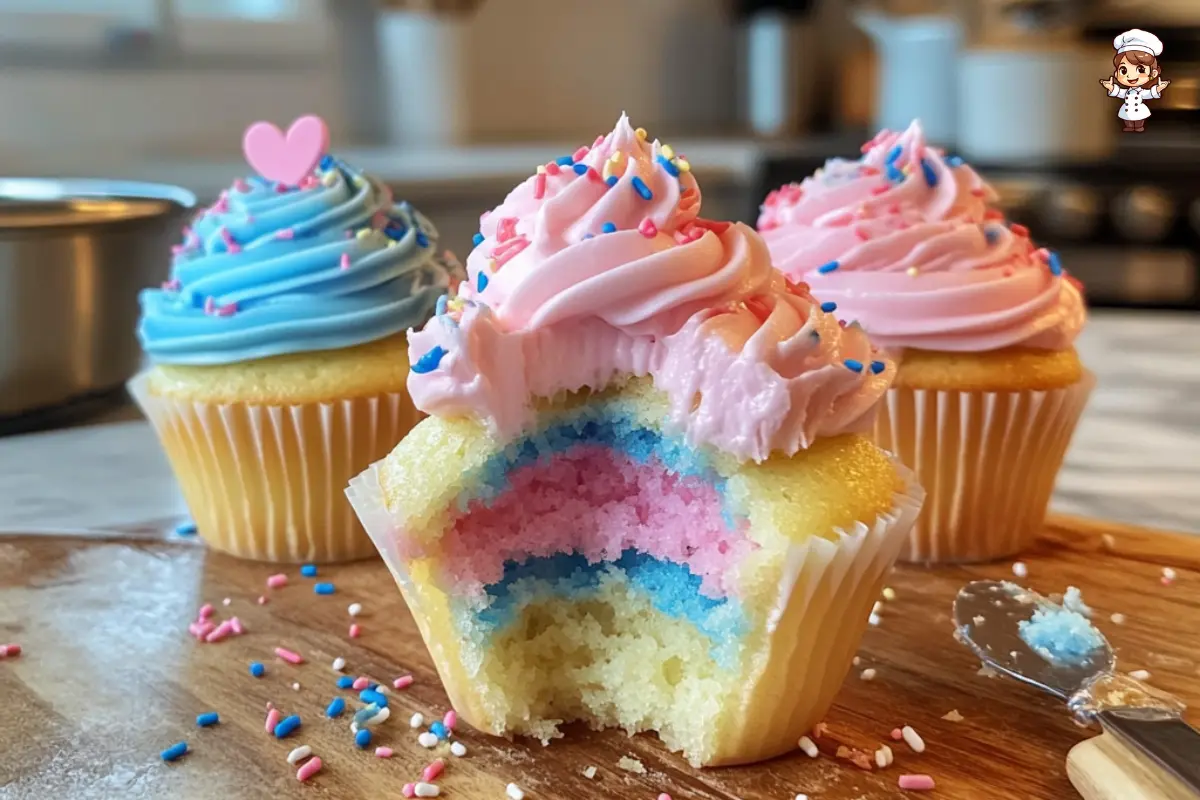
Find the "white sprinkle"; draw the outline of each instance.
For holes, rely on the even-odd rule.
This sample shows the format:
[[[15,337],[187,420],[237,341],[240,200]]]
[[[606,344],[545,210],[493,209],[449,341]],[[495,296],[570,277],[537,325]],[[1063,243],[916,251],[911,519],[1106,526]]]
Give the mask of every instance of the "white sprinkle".
[[[925,743],[918,733],[910,726],[907,725],[902,728],[902,735],[903,739],[915,753],[923,753],[925,750]]]
[[[794,800],[809,800],[809,798],[807,794],[800,793],[795,796]]]
[[[306,745],[301,745],[290,752],[287,756],[288,763],[294,765],[312,755],[312,750],[310,746]]]
[[[506,796],[512,800],[524,800],[524,791],[514,783],[509,783],[506,788]]]
[[[855,656],[852,660],[852,665],[858,667],[861,663],[861,659],[859,656]]]
[[[364,722],[367,727],[373,727],[380,724],[388,719],[390,715],[390,708],[386,706],[381,708],[375,715],[365,720]]]
[[[299,691],[301,688],[301,684],[298,682],[294,682],[290,685],[294,692],[295,691]]]
[[[874,626],[878,626],[881,622],[881,618],[876,614],[872,613],[869,617],[868,621],[870,625]]]
[[[885,744],[875,751],[875,759],[877,766],[881,769],[891,765],[894,757],[891,748]]]
[[[1027,564],[1017,561],[1012,566],[1012,572],[1016,577],[1023,578],[1027,576],[1028,572]]]
[[[594,778],[598,769],[594,766],[587,766],[583,771],[583,775],[590,780]]]
[[[1113,613],[1110,618],[1113,624],[1119,625],[1123,624],[1126,620],[1126,616],[1121,613]]]
[[[424,718],[422,714],[418,713],[414,713],[410,719],[409,725],[413,729],[419,729],[424,723]]]
[[[972,620],[973,624],[978,627],[983,626],[987,619],[981,615],[975,615]]]
[[[418,782],[413,789],[417,797],[437,797],[440,793],[440,788],[434,784],[423,782]]]
[[[355,617],[359,615],[362,611],[362,605],[356,602],[349,605],[348,612],[350,616]]]
[[[1169,581],[1174,581],[1177,577],[1177,573],[1173,568],[1169,567],[1162,567],[1162,576],[1164,580]]]
[[[955,709],[952,710],[940,718],[944,720],[954,722],[961,722],[965,718]]]
[[[344,668],[346,663],[344,658],[340,657],[336,657],[333,661],[331,666],[334,671],[340,671]]]
[[[882,591],[882,595],[885,600],[891,601],[895,599],[896,595],[895,590],[890,587],[884,587]]]
[[[358,723],[352,720],[350,724],[350,729],[352,733],[357,733],[359,729]]]
[[[458,741],[453,741],[450,746],[450,750],[451,754],[457,757],[462,757],[466,755],[467,749],[465,745]]]
[[[876,670],[873,668],[868,668],[863,670],[860,674],[860,678],[865,681],[869,681],[873,680],[876,676]]]
[[[1130,678],[1140,681],[1146,681],[1151,677],[1151,673],[1144,669],[1137,669],[1139,670],[1134,670],[1128,673]]]
[[[232,601],[231,598],[225,597],[222,602],[224,606],[230,606]]]
[[[427,749],[431,749],[436,746],[439,740],[437,736],[430,732],[423,732],[418,737],[418,743],[423,747]]]
[[[819,749],[812,740],[811,738],[806,735],[799,739],[798,745],[803,752],[810,758],[816,758],[819,754]]]
[[[883,606],[883,601],[876,601],[873,606],[871,614],[878,614],[882,610]]]

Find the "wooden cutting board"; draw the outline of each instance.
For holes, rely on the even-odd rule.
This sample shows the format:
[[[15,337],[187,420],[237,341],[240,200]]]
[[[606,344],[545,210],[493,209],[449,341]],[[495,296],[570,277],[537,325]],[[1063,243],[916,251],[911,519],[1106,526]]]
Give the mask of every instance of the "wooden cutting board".
[[[268,565],[236,561],[162,535],[165,524],[81,538],[0,535],[0,642],[17,641],[25,648],[20,658],[0,660],[0,795],[8,800],[51,797],[80,798],[396,798],[430,760],[406,722],[415,711],[431,719],[447,711],[447,700],[413,623],[385,568],[378,562],[322,569],[320,580],[335,582],[336,594],[323,598],[291,567],[288,587],[267,592]],[[666,791],[676,800],[750,798],[837,800],[912,797],[896,788],[901,773],[928,773],[938,782],[930,797],[1047,800],[1075,797],[1064,766],[1070,748],[1095,732],[1076,727],[1057,702],[1008,680],[978,676],[978,663],[951,638],[950,605],[957,588],[970,579],[1012,577],[1011,564],[940,568],[899,567],[889,582],[897,595],[863,639],[860,667],[877,670],[871,682],[852,672],[831,711],[818,760],[797,753],[752,767],[697,771],[664,749],[654,737],[571,729],[568,737],[543,748],[538,742],[498,740],[464,728],[467,757],[450,757],[441,783],[443,798],[503,798],[506,784],[516,782],[530,799],[653,798]],[[1152,684],[1200,705],[1200,539],[1062,517],[1049,523],[1039,548],[1026,556],[1027,584],[1046,594],[1079,585],[1118,652],[1123,669],[1148,669]],[[337,692],[331,662],[340,655],[347,661],[346,673],[386,680],[412,673],[414,685],[391,696],[392,715],[373,743],[394,747],[395,757],[385,761],[352,747],[347,719],[328,721],[322,711]],[[218,618],[235,614],[246,624],[245,636],[199,646],[185,629],[205,601],[215,604]],[[895,749],[894,766],[866,772],[834,756],[839,746],[874,748],[884,741]],[[309,785],[298,784],[284,756],[302,742],[324,758],[325,768]],[[304,719],[299,733],[281,742],[263,732],[267,701]],[[905,723],[916,727],[928,745],[921,756],[888,738],[890,730]],[[172,765],[159,760],[159,750],[185,739],[193,751]],[[308,663],[292,667],[273,656],[276,645],[303,653]],[[362,602],[361,637],[348,638],[350,602]],[[220,725],[198,730],[194,717],[211,709],[220,713]],[[623,755],[640,760],[647,772],[637,775],[617,767]],[[1168,564],[1179,572],[1174,585],[1160,584],[1161,569]],[[265,663],[268,674],[256,680],[246,670],[253,659]],[[1122,626],[1108,621],[1114,611],[1126,615]],[[598,768],[593,780],[581,774],[588,765]],[[954,709],[963,717],[957,723],[943,718]]]

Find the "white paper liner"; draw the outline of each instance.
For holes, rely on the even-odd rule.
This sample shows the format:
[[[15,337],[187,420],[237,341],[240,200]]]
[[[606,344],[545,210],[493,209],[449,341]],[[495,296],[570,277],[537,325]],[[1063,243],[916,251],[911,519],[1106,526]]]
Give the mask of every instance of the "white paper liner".
[[[935,563],[977,562],[1005,558],[1030,547],[1040,533],[1056,477],[1079,419],[1095,383],[1095,376],[1087,371],[1079,383],[1057,390],[995,393],[922,390],[891,388],[878,416],[875,431],[877,443],[914,471],[916,478],[928,493],[924,508],[899,559],[904,562]]]
[[[155,429],[171,463],[200,535],[211,547],[244,558],[282,563],[347,561],[373,556],[373,547],[342,491],[348,480],[366,466],[386,455],[419,418],[406,393],[392,393],[333,402],[286,405],[192,402],[151,394],[144,372],[128,382],[129,391]]]
[[[708,766],[756,762],[795,749],[798,739],[825,715],[843,681],[865,630],[871,609],[920,509],[925,494],[908,469],[897,463],[897,470],[907,489],[894,497],[894,507],[871,525],[859,523],[850,531],[837,531],[837,541],[812,536],[790,547],[785,556],[776,608],[768,615],[767,628],[771,635],[757,676],[752,676],[744,683],[745,690],[723,714],[714,752],[696,762]],[[429,634],[416,589],[397,550],[397,524],[387,508],[378,476],[378,463],[353,479],[346,493],[366,530],[395,577],[429,645]],[[476,686],[445,686],[460,713],[478,713],[483,704],[475,701]],[[441,659],[450,656],[440,646],[434,655],[444,682],[455,672],[441,667]],[[479,729],[497,731],[491,720],[467,719]]]

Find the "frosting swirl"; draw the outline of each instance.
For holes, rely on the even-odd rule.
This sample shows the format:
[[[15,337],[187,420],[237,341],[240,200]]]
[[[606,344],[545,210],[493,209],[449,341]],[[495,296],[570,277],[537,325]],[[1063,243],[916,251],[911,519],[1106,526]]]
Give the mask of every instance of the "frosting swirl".
[[[316,170],[297,187],[291,188],[256,177],[237,181],[185,231],[184,243],[174,248],[172,279],[161,288],[141,292],[142,317],[138,331],[144,350],[158,362],[178,364],[221,364],[297,352],[342,348],[377,340],[421,324],[429,318],[438,297],[448,289],[456,266],[437,255],[438,233],[430,221],[406,203],[394,203],[390,189],[327,155]]]
[[[689,164],[666,145],[648,142],[622,117],[611,134],[541,169],[482,219],[477,245],[467,261],[468,279],[423,330],[410,333],[410,391],[419,409],[441,416],[470,415],[483,419],[500,437],[513,437],[533,421],[531,399],[584,388],[601,389],[619,376],[650,376],[669,398],[672,422],[693,442],[710,443],[742,459],[765,460],[774,450],[790,454],[819,437],[867,429],[895,370],[892,363],[873,357],[871,345],[858,326],[843,327],[817,305],[804,286],[792,285],[772,267],[765,244],[748,226],[700,219],[700,193]]]
[[[1013,346],[1057,350],[1069,348],[1085,322],[1086,312],[1078,283],[1064,273],[1055,254],[1036,247],[1023,226],[1005,223],[1002,213],[988,206],[997,199],[994,190],[969,166],[927,145],[918,122],[901,133],[883,131],[865,146],[860,160],[832,159],[812,177],[772,192],[762,206],[758,227],[767,242],[776,266],[793,278],[808,281],[819,298],[837,303],[839,317],[858,320],[880,347],[977,352]]]

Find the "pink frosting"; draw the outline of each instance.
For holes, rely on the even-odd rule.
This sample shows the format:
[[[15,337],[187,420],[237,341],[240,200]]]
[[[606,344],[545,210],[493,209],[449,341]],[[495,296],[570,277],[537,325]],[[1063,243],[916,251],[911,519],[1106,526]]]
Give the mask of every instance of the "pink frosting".
[[[670,421],[694,443],[710,443],[742,459],[765,460],[773,450],[791,454],[819,437],[869,429],[877,403],[894,377],[894,365],[876,355],[863,331],[822,312],[805,287],[791,284],[774,268],[763,240],[746,225],[713,222],[699,218],[700,192],[687,164],[662,144],[645,141],[622,116],[613,132],[574,154],[572,165],[550,164],[512,191],[502,204],[482,218],[482,240],[467,260],[468,280],[422,331],[410,333],[410,391],[419,409],[440,416],[473,415],[486,421],[493,432],[507,440],[534,422],[530,399],[588,387],[599,390],[621,375],[649,376],[670,399]]]
[[[989,206],[997,196],[973,169],[927,145],[916,121],[904,133],[883,131],[865,146],[861,160],[832,159],[812,177],[772,192],[764,202],[758,224],[777,266],[794,279],[807,281],[820,299],[836,302],[840,318],[860,321],[875,342],[886,349],[909,347],[953,351],[984,351],[1017,345],[1054,350],[1069,348],[1085,323],[1086,311],[1078,283],[1061,270],[1054,255],[1035,246],[1022,226],[1006,224],[1002,214]]]

